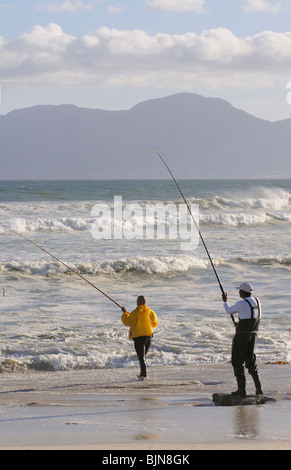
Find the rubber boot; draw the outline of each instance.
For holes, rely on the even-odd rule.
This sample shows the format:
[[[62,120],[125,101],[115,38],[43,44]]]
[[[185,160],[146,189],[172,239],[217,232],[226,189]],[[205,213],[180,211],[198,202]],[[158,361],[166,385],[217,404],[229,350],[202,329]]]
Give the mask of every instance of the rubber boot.
[[[240,376],[236,377],[238,386],[238,390],[234,392],[233,392],[230,394],[234,396],[238,396],[245,397],[246,395],[246,379],[244,375],[238,375]]]
[[[257,371],[253,371],[251,375],[253,379],[255,385],[256,391],[256,395],[263,395],[263,391],[261,387],[261,384],[258,372]]]

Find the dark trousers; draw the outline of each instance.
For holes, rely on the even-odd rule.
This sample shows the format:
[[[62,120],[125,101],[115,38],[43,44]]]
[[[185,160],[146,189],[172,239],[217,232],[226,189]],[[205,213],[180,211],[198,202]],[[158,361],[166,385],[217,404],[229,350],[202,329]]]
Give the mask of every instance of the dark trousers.
[[[253,333],[238,333],[233,337],[232,352],[232,364],[234,371],[234,375],[238,378],[244,376],[244,364],[252,376],[257,371],[256,358],[254,351],[257,339],[257,334]]]
[[[143,378],[147,376],[145,359],[151,344],[151,337],[147,336],[144,336],[140,337],[134,338],[134,343],[136,352],[139,360],[140,366],[141,371],[140,374]]]

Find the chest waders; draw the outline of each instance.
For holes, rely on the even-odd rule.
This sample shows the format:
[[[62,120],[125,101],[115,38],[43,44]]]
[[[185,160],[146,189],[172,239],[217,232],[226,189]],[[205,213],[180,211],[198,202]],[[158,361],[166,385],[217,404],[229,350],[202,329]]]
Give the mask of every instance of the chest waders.
[[[251,317],[248,319],[243,319],[239,321],[236,331],[236,334],[233,339],[232,350],[232,365],[234,369],[234,373],[237,380],[238,390],[232,393],[233,395],[246,396],[246,380],[244,372],[244,363],[249,373],[252,377],[256,388],[256,394],[262,394],[261,384],[256,363],[256,356],[254,352],[257,339],[257,333],[259,329],[261,314],[260,301],[255,297],[256,303],[255,307],[246,299],[244,299],[250,307],[251,311]],[[255,319],[254,310],[258,310],[258,315]]]

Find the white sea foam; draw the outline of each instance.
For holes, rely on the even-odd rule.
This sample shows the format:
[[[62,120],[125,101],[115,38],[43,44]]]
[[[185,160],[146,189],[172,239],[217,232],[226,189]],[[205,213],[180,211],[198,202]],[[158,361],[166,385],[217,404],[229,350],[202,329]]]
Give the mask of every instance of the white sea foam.
[[[223,225],[228,226],[251,225],[259,225],[271,223],[291,222],[291,193],[281,188],[254,187],[246,191],[235,191],[227,194],[205,198],[197,197],[188,199],[190,204],[199,204],[200,222],[205,225]],[[0,234],[4,233],[6,228],[15,230],[21,233],[39,231],[59,232],[90,231],[96,219],[90,215],[94,205],[93,201],[55,202],[50,201],[38,203],[32,202],[26,204],[18,202],[4,203],[0,205]],[[148,203],[152,205],[154,201],[148,200],[137,202],[144,213],[143,217],[136,214],[130,221],[138,227],[153,225],[155,220],[149,217],[145,217],[146,212],[145,208]],[[103,217],[102,224],[106,227],[111,225],[113,213],[109,218]],[[176,218],[171,217],[165,221],[167,226],[177,224]],[[105,203],[113,212],[113,200]],[[168,201],[164,204],[181,204],[182,201]],[[116,219],[115,223],[122,222]],[[182,223],[187,223],[185,219]]]
[[[208,265],[207,261],[192,256],[180,255],[175,256],[159,256],[123,258],[111,261],[97,262],[93,263],[91,262],[76,264],[71,264],[72,268],[83,274],[97,275],[100,274],[121,274],[133,272],[137,274],[155,274],[166,275],[186,272],[191,269],[204,269]],[[71,271],[57,262],[39,261],[21,261],[13,260],[9,262],[0,264],[0,272],[11,272],[30,275],[36,275],[45,276],[58,275],[63,273],[67,274]]]
[[[68,217],[64,218],[48,218],[26,219],[18,217],[6,222],[0,225],[0,234],[6,233],[9,229],[14,230],[20,233],[41,231],[56,232],[91,231],[94,221],[93,219],[89,218]],[[221,225],[233,227],[243,225],[262,225],[270,223],[291,223],[291,212],[249,211],[240,211],[234,212],[218,211],[216,212],[200,212],[199,223],[205,225]],[[149,225],[154,227],[154,222],[150,220],[146,222],[144,218],[136,218],[131,221],[137,228]],[[105,220],[102,221],[103,227],[111,227],[111,219]],[[169,227],[169,223],[167,220],[165,227]],[[171,224],[177,223],[171,220]],[[182,230],[188,230],[185,226]],[[144,236],[146,237],[146,231]]]
[[[280,188],[253,187],[249,192],[236,191],[231,193],[231,197],[216,196],[212,199],[208,199],[209,207],[214,206],[218,208],[232,207],[244,209],[256,209],[279,210],[291,208],[291,194],[287,191]],[[203,199],[201,203],[203,206]]]
[[[131,273],[135,275],[171,275],[187,273],[189,271],[205,269],[209,266],[209,262],[207,258],[199,258],[194,256],[180,255],[175,255],[171,256],[141,256],[117,259],[100,262],[92,262],[70,263],[70,266],[79,273],[85,275],[113,275]],[[28,260],[24,261],[11,260],[11,261],[0,264],[0,273],[17,273],[21,275],[40,276],[53,276],[66,275],[71,273],[71,271],[56,261],[36,261]],[[291,266],[291,256],[271,256],[240,256],[236,258],[228,258],[212,259],[215,265],[224,265],[239,266],[243,263],[259,265],[279,265],[288,267]]]
[[[134,350],[134,345],[121,333],[116,341],[109,337],[106,341],[104,337],[101,344],[93,336],[90,342],[85,338],[82,346],[80,340],[74,346],[74,338],[72,338],[72,345],[68,348],[63,342],[49,348],[40,347],[40,341],[35,340],[35,347],[28,348],[25,342],[17,344],[13,351],[3,348],[0,363],[0,372],[7,371],[29,370],[54,371],[63,371],[75,369],[105,369],[131,367],[138,367],[138,362]],[[222,329],[213,337],[215,330],[212,326],[201,328],[201,322],[196,325],[189,324],[181,334],[173,318],[171,324],[164,333],[154,337],[147,361],[148,367],[159,366],[184,366],[190,364],[228,362],[230,358],[230,350],[231,336],[227,328]],[[272,337],[266,333],[260,332],[257,350],[258,361],[265,361],[279,359],[283,360],[288,353],[288,340],[282,336]]]
[[[270,222],[272,219],[272,215],[265,212],[246,212],[228,213],[224,212],[222,213],[216,212],[218,213],[205,213],[200,216],[200,222],[205,225],[222,225],[235,227],[241,225],[261,225]],[[277,218],[281,221],[282,219]]]
[[[15,218],[9,221],[7,228],[17,231],[21,233],[28,231],[61,231],[86,230],[90,230],[92,222],[92,219],[86,218],[71,217],[53,218],[46,218],[26,219],[18,217],[20,218]]]

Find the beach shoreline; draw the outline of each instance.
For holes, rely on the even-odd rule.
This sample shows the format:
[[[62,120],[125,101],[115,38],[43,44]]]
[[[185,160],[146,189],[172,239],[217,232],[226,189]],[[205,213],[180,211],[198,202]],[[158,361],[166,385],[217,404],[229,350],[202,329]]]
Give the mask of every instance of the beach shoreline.
[[[140,382],[135,379],[136,368],[100,370],[85,370],[50,372],[4,373],[0,374],[0,449],[15,450],[113,450],[117,451],[160,450],[291,450],[291,425],[289,421],[291,406],[290,365],[264,364],[259,365],[266,396],[275,398],[276,402],[262,405],[227,407],[216,407],[212,401],[212,394],[232,391],[235,384],[230,364],[194,364],[180,367],[155,367],[150,369],[151,377],[148,381]],[[249,377],[246,378],[250,394],[253,387]]]

